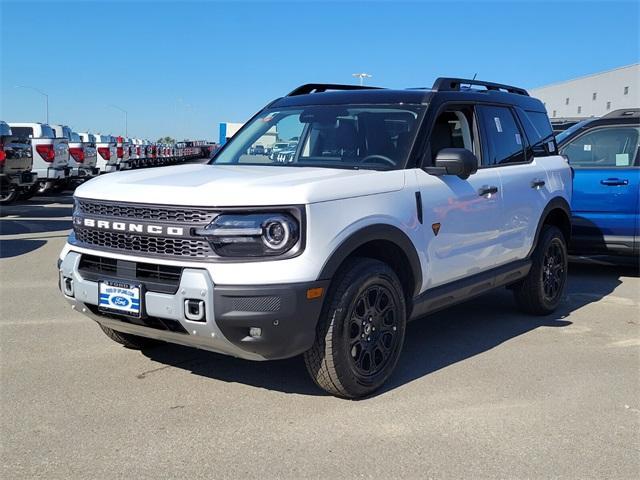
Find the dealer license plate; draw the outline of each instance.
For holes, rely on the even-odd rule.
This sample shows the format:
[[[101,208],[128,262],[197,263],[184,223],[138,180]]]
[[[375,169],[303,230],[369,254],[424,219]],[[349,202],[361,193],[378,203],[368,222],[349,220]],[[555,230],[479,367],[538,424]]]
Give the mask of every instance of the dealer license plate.
[[[99,309],[105,311],[139,317],[141,316],[141,289],[140,285],[123,282],[106,280],[99,282]]]

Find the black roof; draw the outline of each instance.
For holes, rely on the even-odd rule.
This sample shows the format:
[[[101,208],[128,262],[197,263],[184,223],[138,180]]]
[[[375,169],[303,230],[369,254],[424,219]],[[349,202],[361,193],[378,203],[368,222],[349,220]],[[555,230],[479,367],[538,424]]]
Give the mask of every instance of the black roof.
[[[602,118],[640,118],[640,108],[629,108],[627,109],[621,109],[615,110],[603,116]]]
[[[390,89],[366,86],[327,84],[307,84],[294,89],[290,94],[271,103],[268,107],[275,108],[316,105],[346,105],[383,104],[389,105],[398,104],[421,105],[431,103],[435,97],[444,98],[448,101],[475,102],[492,102],[519,106],[524,109],[539,111],[545,111],[542,102],[529,96],[526,90],[516,87],[488,82],[472,80],[449,78],[437,78],[432,88],[398,89]],[[485,89],[469,88],[477,85]]]
[[[559,144],[561,146],[571,141],[578,135],[593,128],[611,125],[640,125],[640,109],[634,108],[627,109],[615,110],[601,117],[593,117],[585,119],[571,127],[572,130],[569,133]]]
[[[429,101],[434,92],[422,90],[405,90],[379,89],[365,89],[338,91],[330,91],[289,96],[281,98],[273,102],[270,107],[317,105],[373,104],[424,104],[429,102]]]

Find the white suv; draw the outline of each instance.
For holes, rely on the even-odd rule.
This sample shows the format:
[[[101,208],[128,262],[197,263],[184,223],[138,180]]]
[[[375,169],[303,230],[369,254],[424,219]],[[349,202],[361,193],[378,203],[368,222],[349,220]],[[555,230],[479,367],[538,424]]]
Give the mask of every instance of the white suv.
[[[84,184],[75,191],[74,229],[59,258],[60,286],[71,307],[95,320],[110,338],[129,347],[142,347],[157,339],[254,360],[278,359],[303,354],[310,374],[318,385],[334,395],[352,398],[371,394],[391,375],[401,352],[407,322],[498,287],[509,286],[523,310],[540,316],[552,312],[561,301],[567,278],[567,243],[570,233],[571,170],[559,154],[543,104],[519,88],[486,82],[446,78],[437,80],[432,89],[395,90],[316,84],[302,86],[259,111],[207,165],[192,164],[147,171],[119,172]],[[286,164],[246,153],[273,140],[298,146]]]

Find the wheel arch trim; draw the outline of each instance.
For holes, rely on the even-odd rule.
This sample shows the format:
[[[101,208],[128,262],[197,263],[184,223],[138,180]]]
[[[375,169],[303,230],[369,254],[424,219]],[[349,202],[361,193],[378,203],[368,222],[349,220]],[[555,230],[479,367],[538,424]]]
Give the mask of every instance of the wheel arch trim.
[[[387,241],[396,245],[404,254],[411,268],[414,283],[413,288],[413,296],[418,294],[422,284],[422,268],[419,255],[410,237],[399,228],[388,224],[372,224],[357,230],[349,235],[331,254],[325,262],[318,276],[318,280],[327,280],[332,278],[344,261],[360,247],[368,243],[375,241]]]
[[[544,208],[540,217],[536,230],[533,243],[527,257],[530,258],[537,246],[542,229],[550,215],[555,210],[561,210],[566,216],[569,228],[567,233],[568,235],[567,244],[569,244],[571,233],[571,207],[565,198],[558,196],[551,199]]]

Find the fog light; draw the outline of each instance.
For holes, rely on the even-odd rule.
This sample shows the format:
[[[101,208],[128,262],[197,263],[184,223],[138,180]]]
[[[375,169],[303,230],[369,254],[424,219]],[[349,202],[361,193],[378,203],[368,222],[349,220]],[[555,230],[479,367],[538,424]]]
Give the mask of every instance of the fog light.
[[[253,338],[257,338],[261,337],[262,333],[262,332],[261,328],[257,327],[250,327],[249,332],[249,336]]]
[[[191,321],[199,321],[197,322],[205,321],[205,305],[204,301],[195,299],[188,299],[184,301],[185,317]]]
[[[72,297],[74,296],[74,292],[73,279],[69,277],[63,277],[63,282],[62,282],[64,294],[68,296]]]

